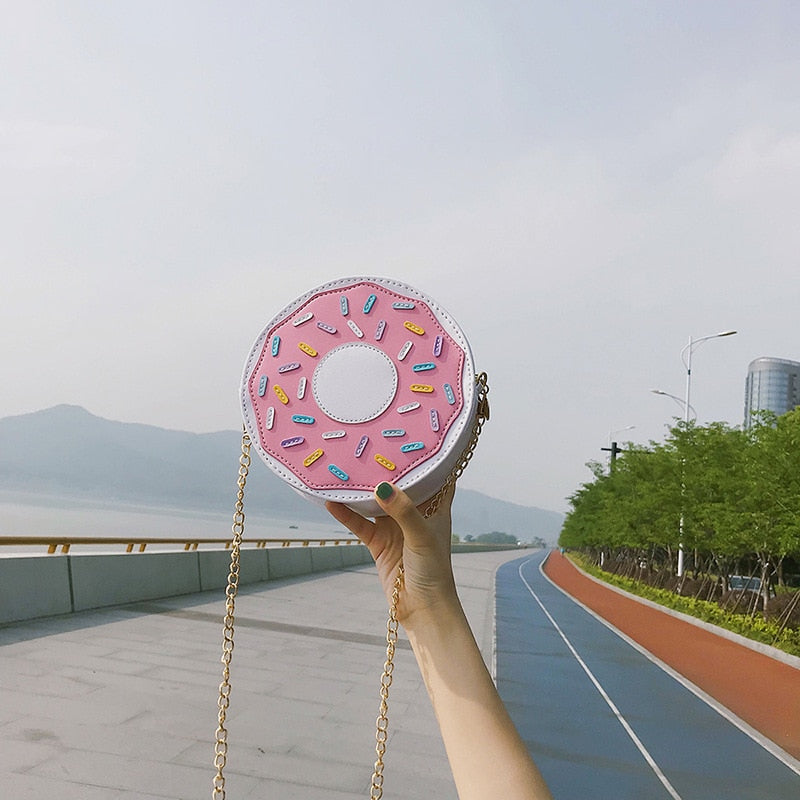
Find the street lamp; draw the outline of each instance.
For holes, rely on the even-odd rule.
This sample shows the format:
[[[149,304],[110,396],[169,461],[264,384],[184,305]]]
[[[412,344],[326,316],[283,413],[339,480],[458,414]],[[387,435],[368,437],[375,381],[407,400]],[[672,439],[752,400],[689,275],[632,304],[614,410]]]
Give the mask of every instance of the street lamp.
[[[630,425],[621,429],[613,430],[609,432],[609,443],[610,445],[614,437],[618,433],[623,432],[635,429],[637,427],[634,425]]]
[[[686,410],[686,404],[684,400],[672,394],[659,389],[652,389],[650,392],[658,395],[665,396],[670,398],[678,404],[684,411],[684,417],[686,417],[685,408]],[[697,416],[696,412],[693,407],[690,407],[691,413],[696,421]]]
[[[681,351],[681,359],[686,369],[686,386],[684,403],[684,420],[687,424],[690,420],[690,411],[694,411],[690,403],[692,364],[692,352],[701,344],[712,339],[726,337],[736,334],[737,330],[728,330],[694,339],[690,336],[688,344]],[[679,529],[679,545],[677,569],[677,576],[682,578],[684,571],[684,548],[683,544],[684,522],[684,513],[682,508]],[[667,393],[656,391],[656,393],[663,394]],[[682,484],[682,494],[685,488]],[[695,412],[695,419],[698,417]],[[675,398],[671,395],[666,395]]]
[[[692,366],[692,353],[698,346],[704,342],[712,339],[730,336],[738,332],[734,330],[729,330],[695,339],[690,336],[688,344],[681,350],[681,359],[686,369],[685,411],[684,422],[689,422],[690,399]]]

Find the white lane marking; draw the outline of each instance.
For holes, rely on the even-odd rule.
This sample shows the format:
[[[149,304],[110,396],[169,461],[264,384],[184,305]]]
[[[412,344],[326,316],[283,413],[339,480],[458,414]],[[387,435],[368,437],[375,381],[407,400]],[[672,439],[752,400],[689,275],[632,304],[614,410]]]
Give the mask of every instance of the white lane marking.
[[[538,565],[539,572],[550,584],[628,644],[639,652],[702,701],[796,774],[800,776],[800,761],[784,750],[699,687],[617,628],[598,614],[564,590],[548,577],[543,568],[549,555]]]
[[[541,601],[522,573],[522,567],[534,560],[530,559],[521,564],[518,569],[519,577],[550,622],[556,630],[574,657],[591,681],[646,761],[673,800],[683,800],[666,777],[651,755],[620,711],[560,627]]]

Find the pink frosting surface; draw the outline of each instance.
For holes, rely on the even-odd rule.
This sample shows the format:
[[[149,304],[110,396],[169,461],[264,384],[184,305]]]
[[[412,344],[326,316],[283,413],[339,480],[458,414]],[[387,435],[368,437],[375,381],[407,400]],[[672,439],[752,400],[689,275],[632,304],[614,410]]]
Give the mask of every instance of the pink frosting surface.
[[[366,281],[313,295],[289,317],[269,330],[247,384],[256,419],[261,446],[312,489],[371,489],[382,480],[396,481],[439,450],[449,428],[463,407],[462,376],[465,353],[443,328],[432,309],[418,298],[401,295],[381,285]],[[315,370],[330,351],[346,343],[364,343],[379,349],[394,362],[398,379],[396,392],[386,411],[370,421],[355,423],[332,420],[317,404],[312,387]],[[420,393],[410,389],[415,383],[434,387],[432,392]],[[435,363],[435,368],[415,373],[414,364]],[[400,446],[422,442],[422,448],[403,453]],[[394,302],[413,302],[414,309],[394,309]],[[405,430],[402,436],[385,438],[383,430]],[[315,419],[310,425],[292,420],[295,414]],[[344,437],[324,439],[322,434],[344,430]],[[409,340],[413,344],[402,362],[397,358]],[[418,402],[420,407],[402,414],[397,409]],[[320,448],[324,452],[308,465],[303,462]],[[438,414],[438,432],[432,428],[431,412]],[[273,337],[281,337],[277,355],[273,355]],[[302,378],[306,381],[304,397],[297,397]],[[364,334],[360,338],[347,322],[351,320]],[[436,337],[441,337],[441,352],[435,356]],[[303,442],[289,447],[284,444],[301,436]],[[292,324],[310,313],[314,315],[300,325]],[[380,340],[375,339],[381,321],[385,322]],[[300,366],[282,373],[278,368],[295,364]],[[407,328],[407,322],[425,332],[420,334]],[[320,328],[317,322],[335,329],[335,334]],[[348,314],[342,311],[342,297],[346,298]],[[448,399],[445,383],[452,388],[453,396]],[[288,402],[282,402],[276,386],[282,391]],[[365,435],[368,443],[359,448]]]

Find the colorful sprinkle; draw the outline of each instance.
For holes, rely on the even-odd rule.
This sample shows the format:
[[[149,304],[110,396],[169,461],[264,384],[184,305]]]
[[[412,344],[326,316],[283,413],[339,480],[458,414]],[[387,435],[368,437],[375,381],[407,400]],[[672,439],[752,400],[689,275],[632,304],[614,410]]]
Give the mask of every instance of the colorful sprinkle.
[[[263,397],[266,391],[268,379],[266,375],[262,375],[260,379],[258,391],[258,396]]]
[[[356,458],[360,458],[363,453],[366,446],[370,438],[366,435],[363,435],[360,440],[354,454]]]
[[[380,320],[377,326],[375,336],[375,340],[379,342],[382,338],[386,327],[386,320]]]
[[[409,321],[404,321],[404,327],[410,331],[418,335],[423,335],[425,332],[423,328]]]
[[[385,438],[392,438],[401,437],[406,435],[406,431],[402,429],[386,429],[382,431],[382,436]]]
[[[430,418],[431,428],[434,432],[438,432],[440,428],[439,417],[437,409],[431,409],[430,414]]]
[[[271,352],[273,357],[277,357],[280,347],[281,339],[279,335],[274,335],[272,339],[271,348]]]
[[[278,373],[283,374],[300,368],[300,362],[292,362],[283,365],[278,368]]]
[[[326,440],[331,439],[336,439],[344,437],[346,434],[346,430],[335,430],[322,433],[322,438]]]
[[[347,322],[348,326],[358,338],[363,338],[364,335],[362,330],[360,328],[352,319],[348,319]]]
[[[273,390],[282,404],[286,405],[290,400],[284,391],[279,385],[275,384],[273,387]]]
[[[340,298],[340,309],[343,316],[347,316],[349,312],[349,304],[347,296],[343,295]]]
[[[414,364],[412,368],[414,372],[421,372],[428,371],[432,370],[436,368],[436,364],[432,362],[426,362],[422,363]]]
[[[434,387],[429,385],[421,384],[413,384],[409,387],[411,391],[417,393],[431,393],[434,391]]]
[[[298,399],[302,400],[305,396],[307,385],[307,378],[304,376],[300,378],[298,385],[297,394]]]
[[[404,405],[397,408],[397,412],[400,414],[404,414],[417,409],[420,408],[420,403],[416,401],[409,403]]]
[[[292,326],[297,327],[311,320],[314,316],[313,312],[307,312],[307,313],[299,317],[292,321]]]
[[[304,342],[298,342],[298,348],[307,354],[312,357],[316,357],[319,353],[314,348]]]
[[[329,471],[343,482],[349,480],[349,475],[343,470],[334,464],[330,464],[328,467]]]
[[[375,456],[375,461],[388,470],[393,471],[396,469],[396,465],[390,460],[384,456],[377,454]]]
[[[365,303],[363,309],[363,314],[369,314],[373,307],[377,299],[376,294],[370,294]]]
[[[406,453],[421,450],[425,447],[424,443],[420,441],[414,442],[405,444],[400,447],[401,452]]]
[[[413,345],[412,341],[407,341],[403,346],[398,354],[398,360],[403,361],[406,357],[410,351]]]
[[[317,327],[323,331],[332,335],[337,333],[337,329],[333,326],[327,323],[320,321],[317,322]]]
[[[393,309],[402,310],[411,310],[415,308],[415,303],[406,301],[404,302],[399,301],[393,303],[392,306]]]
[[[269,407],[267,411],[266,422],[266,428],[271,431],[274,425],[275,417],[275,407]]]
[[[455,405],[456,401],[456,398],[452,387],[449,383],[445,383],[443,387],[445,394],[447,400],[450,405]]]
[[[307,467],[309,466],[319,459],[325,452],[321,449],[316,449],[303,460],[303,465]]]
[[[433,355],[437,358],[441,356],[443,344],[443,337],[440,335],[436,335],[434,342],[433,351]]]
[[[301,424],[310,425],[315,423],[315,419],[313,416],[296,414],[292,416],[292,421]]]
[[[305,440],[303,436],[296,436],[294,437],[288,438],[281,441],[281,447],[288,448],[296,446],[302,444]]]

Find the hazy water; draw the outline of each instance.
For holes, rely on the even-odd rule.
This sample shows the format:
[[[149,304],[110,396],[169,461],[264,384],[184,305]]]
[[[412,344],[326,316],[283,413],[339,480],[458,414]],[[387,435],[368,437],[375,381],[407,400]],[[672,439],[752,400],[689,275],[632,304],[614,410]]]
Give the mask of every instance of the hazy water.
[[[232,513],[195,513],[182,510],[133,506],[93,504],[62,498],[37,498],[33,503],[26,497],[0,495],[0,556],[24,553],[46,554],[46,546],[2,546],[2,540],[11,536],[67,536],[163,538],[226,539],[231,537]],[[248,515],[245,522],[245,538],[318,539],[351,536],[335,522],[310,522],[274,519]],[[124,545],[87,546],[73,546],[72,553],[107,552],[124,552]],[[148,549],[183,549],[181,545],[148,545]]]

